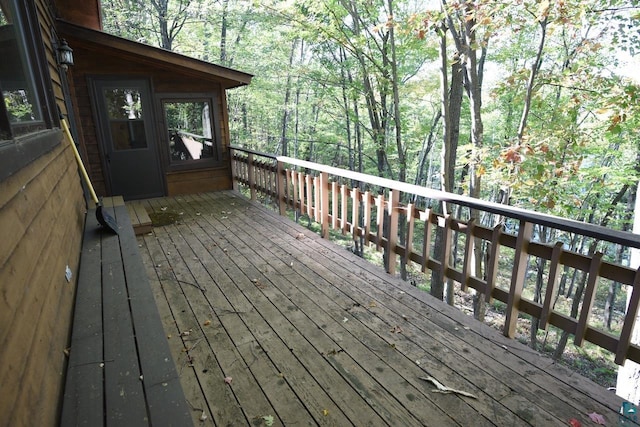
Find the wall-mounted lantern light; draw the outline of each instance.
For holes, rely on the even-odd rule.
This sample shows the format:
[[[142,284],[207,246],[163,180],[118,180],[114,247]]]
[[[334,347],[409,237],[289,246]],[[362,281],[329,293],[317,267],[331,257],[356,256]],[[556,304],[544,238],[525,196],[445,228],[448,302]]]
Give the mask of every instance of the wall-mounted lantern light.
[[[61,67],[65,70],[70,66],[74,65],[73,50],[69,46],[65,39],[61,39],[59,45],[57,49],[58,53],[58,60]]]

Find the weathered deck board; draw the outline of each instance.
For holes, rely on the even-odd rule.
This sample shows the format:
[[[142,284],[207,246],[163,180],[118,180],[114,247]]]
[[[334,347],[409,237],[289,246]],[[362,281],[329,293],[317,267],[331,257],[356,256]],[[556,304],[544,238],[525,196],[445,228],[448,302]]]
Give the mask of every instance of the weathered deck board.
[[[228,192],[144,201],[149,211],[165,208],[181,213],[179,223],[155,229],[152,234],[138,238],[168,335],[174,335],[169,341],[181,374],[183,387],[194,407],[205,407],[217,425],[258,423],[263,416],[274,416],[275,425],[531,425],[564,425],[573,417],[589,426],[587,413],[598,412],[614,425],[621,400],[589,381],[554,364],[550,360],[401,281],[386,275],[383,270],[324,240],[300,226]],[[478,399],[433,393],[433,385],[419,378],[431,375],[447,385],[473,393]],[[234,378],[230,386],[222,380],[228,376]],[[188,336],[178,337],[180,331],[191,331]]]

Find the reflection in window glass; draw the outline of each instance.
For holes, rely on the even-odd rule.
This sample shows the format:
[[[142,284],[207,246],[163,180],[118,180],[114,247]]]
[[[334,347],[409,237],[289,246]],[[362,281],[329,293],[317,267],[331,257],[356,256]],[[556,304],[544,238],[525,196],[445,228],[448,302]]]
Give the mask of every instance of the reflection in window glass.
[[[4,58],[0,63],[0,84],[5,105],[9,118],[9,122],[13,124],[28,124],[32,122],[41,120],[39,107],[24,47],[24,43],[19,30],[13,1],[1,1],[0,6],[0,57]]]
[[[173,102],[164,102],[164,108],[169,137],[169,144],[171,161],[176,162],[216,158],[216,151],[212,135],[211,108],[208,101],[177,101]]]
[[[103,92],[107,112],[109,119],[109,123],[114,150],[122,150],[147,148],[147,141],[142,108],[140,90],[133,88],[106,88]]]

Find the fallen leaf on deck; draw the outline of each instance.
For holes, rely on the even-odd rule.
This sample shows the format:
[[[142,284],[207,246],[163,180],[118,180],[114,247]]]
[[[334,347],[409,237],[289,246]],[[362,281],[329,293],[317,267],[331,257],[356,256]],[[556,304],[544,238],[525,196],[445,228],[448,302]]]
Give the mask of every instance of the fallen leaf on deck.
[[[263,416],[262,419],[267,427],[271,427],[273,425],[274,421],[274,417],[271,415],[266,415],[268,416]]]
[[[221,219],[224,220],[228,219],[228,216],[222,216]]]
[[[375,301],[371,301],[369,304],[369,308],[373,308],[378,306],[377,305]]]
[[[224,380],[225,383],[230,385],[232,382],[232,377],[225,377]]]
[[[568,424],[572,427],[580,427],[582,426],[581,423],[579,423],[581,422],[574,418],[569,420],[568,419]]]
[[[302,233],[298,233],[296,237],[296,239],[298,239],[299,240],[304,238],[306,236]]]
[[[428,377],[420,377],[420,379],[433,383],[436,387],[436,389],[431,391],[447,394],[457,394],[465,396],[476,399],[478,398],[476,396],[468,392],[451,388],[444,385],[434,378],[430,376]]]
[[[606,425],[606,421],[603,415],[602,415],[595,412],[587,414],[592,421],[599,425]]]
[[[346,323],[349,319],[345,317],[344,317],[342,321],[344,323]]]
[[[402,315],[402,317],[404,321],[408,321],[408,317],[406,315]]]
[[[167,207],[161,207],[161,211],[166,211]]]
[[[203,422],[208,418],[205,412],[203,411],[199,419],[202,423]]]
[[[203,324],[203,326],[209,326],[211,324],[211,320],[206,320]]]
[[[329,411],[326,409],[324,409],[323,412],[323,416],[327,416],[329,415]]]
[[[180,333],[180,336],[189,336],[191,331],[190,330],[188,331],[184,331]]]
[[[392,331],[390,332],[397,333],[402,333],[403,331],[401,327],[397,326],[396,326],[390,330]]]

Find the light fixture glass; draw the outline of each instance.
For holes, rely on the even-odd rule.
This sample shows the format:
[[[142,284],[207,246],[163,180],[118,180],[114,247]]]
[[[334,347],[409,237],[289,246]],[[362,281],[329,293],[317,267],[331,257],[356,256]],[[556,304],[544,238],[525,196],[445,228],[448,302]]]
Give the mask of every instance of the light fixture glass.
[[[73,54],[73,50],[69,46],[65,39],[61,39],[58,49],[59,62],[63,69],[67,70],[66,69],[74,64]]]

